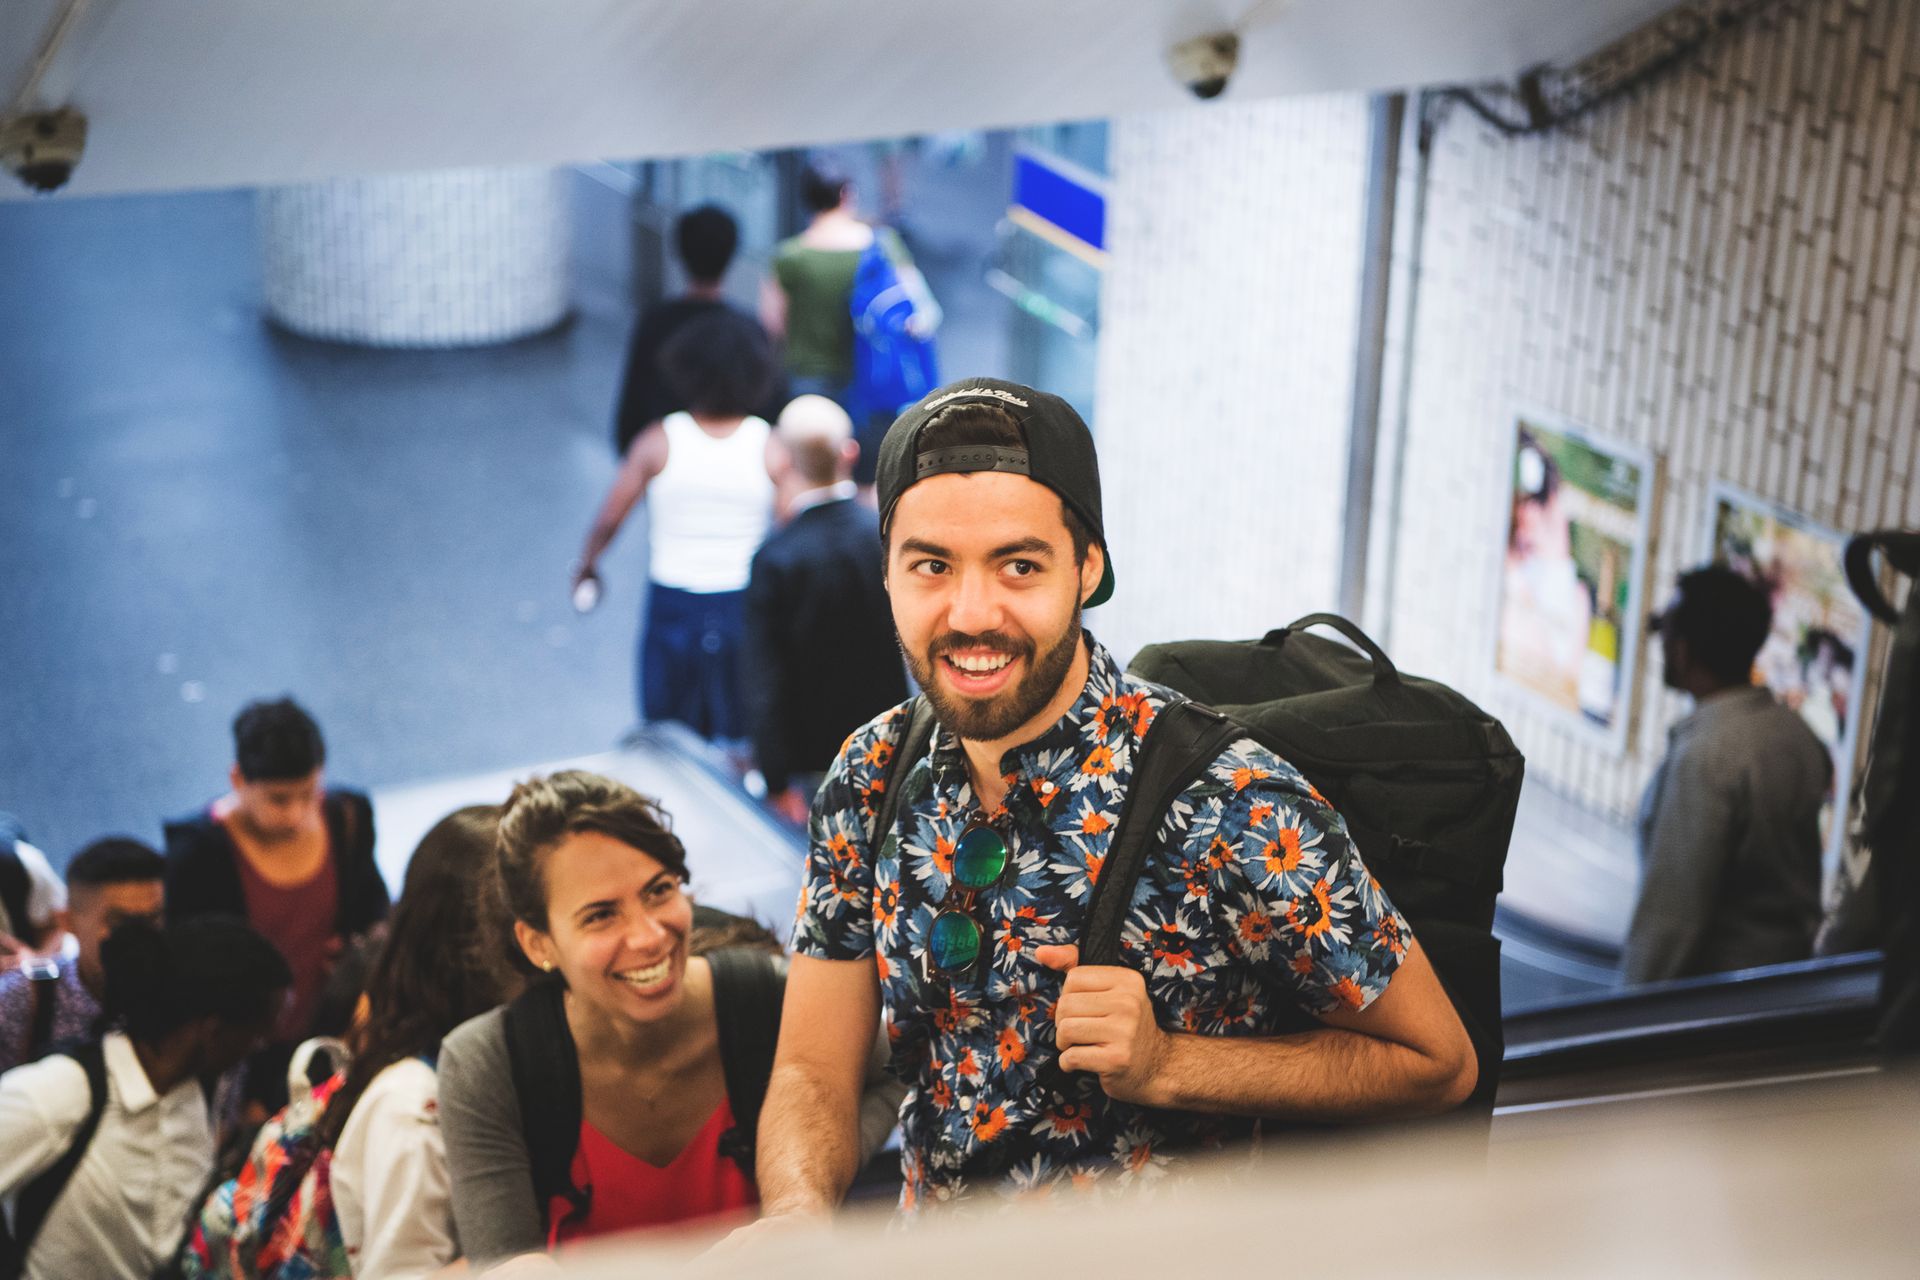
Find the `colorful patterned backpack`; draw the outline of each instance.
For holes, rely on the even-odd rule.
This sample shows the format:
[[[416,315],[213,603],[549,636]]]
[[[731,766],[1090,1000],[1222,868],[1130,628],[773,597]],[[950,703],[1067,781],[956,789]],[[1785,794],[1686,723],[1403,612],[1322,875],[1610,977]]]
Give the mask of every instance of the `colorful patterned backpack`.
[[[317,1088],[294,1088],[291,1102],[260,1129],[246,1163],[235,1178],[220,1185],[207,1197],[182,1254],[182,1272],[191,1280],[326,1280],[353,1276],[332,1196],[329,1175],[333,1150],[322,1147],[316,1127],[329,1101],[345,1077],[337,1073]],[[296,1086],[305,1084],[294,1071]]]

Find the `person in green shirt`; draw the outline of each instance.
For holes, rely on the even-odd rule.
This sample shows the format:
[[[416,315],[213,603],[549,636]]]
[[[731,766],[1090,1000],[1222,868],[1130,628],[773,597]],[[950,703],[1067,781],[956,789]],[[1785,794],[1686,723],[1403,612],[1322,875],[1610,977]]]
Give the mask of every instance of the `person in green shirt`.
[[[769,333],[785,344],[785,362],[794,394],[823,394],[845,406],[852,373],[854,336],[849,303],[861,255],[874,243],[875,230],[858,217],[851,183],[842,172],[814,165],[802,177],[801,194],[812,216],[806,229],[776,246],[772,273],[765,283],[762,298],[762,321]]]
[[[870,496],[879,441],[899,406],[859,404],[853,390],[855,339],[851,302],[860,262],[877,238],[902,277],[920,282],[902,238],[888,228],[872,226],[858,216],[851,182],[843,173],[816,163],[802,177],[801,194],[813,216],[804,231],[776,246],[772,273],[762,286],[762,323],[774,340],[784,342],[784,361],[792,395],[818,394],[837,402],[853,417],[861,450],[853,475],[857,485]]]

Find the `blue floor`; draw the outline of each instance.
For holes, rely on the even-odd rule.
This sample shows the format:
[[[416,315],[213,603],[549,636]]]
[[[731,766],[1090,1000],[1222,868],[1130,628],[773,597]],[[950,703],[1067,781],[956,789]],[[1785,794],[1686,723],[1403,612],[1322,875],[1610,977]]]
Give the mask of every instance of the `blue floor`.
[[[364,786],[604,750],[630,725],[631,655],[643,540],[630,538],[614,553],[607,606],[584,620],[569,611],[564,573],[612,467],[604,429],[629,316],[592,301],[562,330],[512,346],[472,352],[370,352],[312,343],[273,331],[260,316],[249,194],[0,205],[0,563],[6,734],[0,737],[0,798],[58,862],[91,837],[114,830],[156,838],[161,817],[199,804],[225,787],[231,715],[249,697],[290,691],[313,710],[328,734],[332,777]]]

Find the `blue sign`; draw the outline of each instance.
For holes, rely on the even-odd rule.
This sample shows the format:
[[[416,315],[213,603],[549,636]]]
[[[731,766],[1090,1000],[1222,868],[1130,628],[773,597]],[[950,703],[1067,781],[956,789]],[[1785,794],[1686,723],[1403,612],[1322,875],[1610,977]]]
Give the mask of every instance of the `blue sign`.
[[[1051,241],[1096,262],[1105,259],[1106,197],[1104,181],[1055,157],[1031,151],[1018,152],[1014,159],[1013,214],[1015,221]]]

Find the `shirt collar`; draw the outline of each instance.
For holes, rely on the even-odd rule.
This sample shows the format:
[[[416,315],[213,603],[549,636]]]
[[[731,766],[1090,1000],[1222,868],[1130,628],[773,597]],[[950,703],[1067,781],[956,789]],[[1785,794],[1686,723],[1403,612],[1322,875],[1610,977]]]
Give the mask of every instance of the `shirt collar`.
[[[1724,719],[1737,717],[1775,701],[1772,692],[1765,687],[1753,686],[1727,690],[1700,701],[1693,710],[1673,725],[1670,731],[1670,740],[1696,733]]]
[[[790,500],[788,508],[789,518],[795,517],[807,510],[832,502],[850,499],[857,494],[857,486],[853,480],[847,479],[828,485],[802,491]]]
[[[1078,699],[1058,720],[1035,737],[1004,752],[1001,762],[1002,776],[1039,783],[1047,776],[1046,759],[1072,759],[1071,747],[1078,743],[1089,724],[1119,689],[1125,675],[1113,656],[1088,632],[1082,632],[1089,652],[1087,679]],[[946,787],[968,783],[968,761],[956,735],[940,724],[934,733],[931,762],[936,782]],[[1009,807],[1025,797],[1026,787],[1009,791]]]
[[[131,1114],[142,1111],[156,1104],[159,1098],[139,1061],[130,1040],[121,1032],[111,1032],[103,1038],[102,1050],[106,1069],[123,1112]]]

